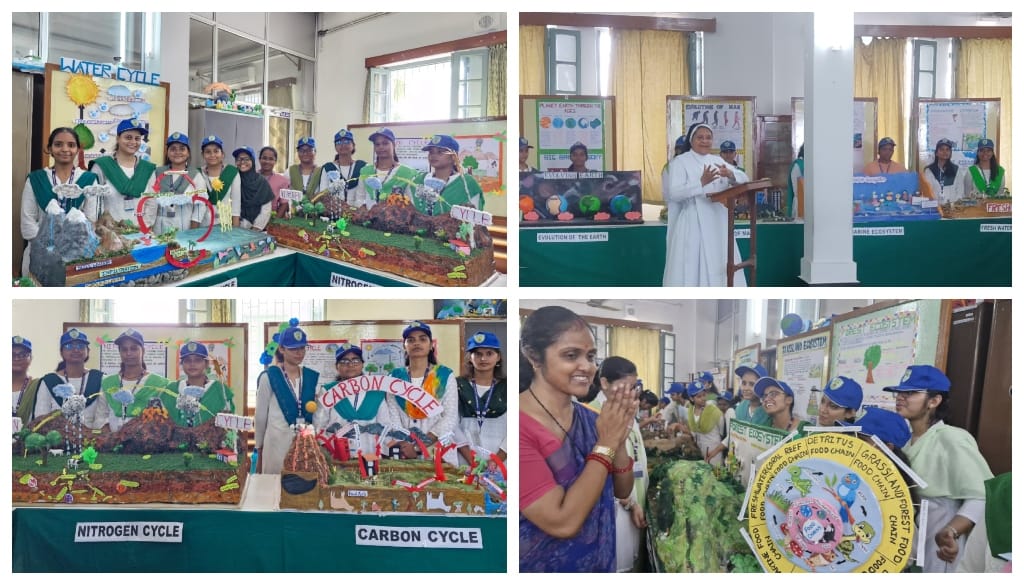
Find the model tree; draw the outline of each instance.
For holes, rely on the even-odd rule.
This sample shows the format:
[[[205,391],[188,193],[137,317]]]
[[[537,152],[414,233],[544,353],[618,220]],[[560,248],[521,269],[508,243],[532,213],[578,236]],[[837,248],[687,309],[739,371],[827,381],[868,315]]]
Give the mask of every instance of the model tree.
[[[873,384],[873,369],[879,365],[882,354],[882,350],[881,346],[876,344],[867,348],[864,355],[863,363],[867,371],[865,382],[869,384]]]

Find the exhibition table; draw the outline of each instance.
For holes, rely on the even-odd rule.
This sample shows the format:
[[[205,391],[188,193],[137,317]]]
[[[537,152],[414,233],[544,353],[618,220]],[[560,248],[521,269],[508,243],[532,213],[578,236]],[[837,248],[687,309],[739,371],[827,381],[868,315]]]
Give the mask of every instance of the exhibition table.
[[[859,283],[864,286],[1011,286],[1011,217],[989,219],[958,219],[897,223],[883,222],[855,225],[853,249]],[[665,259],[666,223],[646,221],[643,225],[619,226],[520,228],[520,286],[661,286]],[[757,223],[758,251],[758,286],[806,286],[799,277],[803,246],[804,223],[800,222],[778,223]],[[736,228],[738,245],[743,258],[749,253],[749,227],[741,225]]]
[[[13,572],[290,572],[505,572],[507,555],[507,518],[499,517],[393,514],[354,514],[313,512],[257,511],[189,506],[170,509],[84,506],[67,507],[18,507],[12,512]],[[180,523],[180,542],[74,542],[79,523],[161,522]],[[422,545],[381,546],[379,540],[382,527],[395,540],[413,532],[423,534]],[[376,537],[376,545],[364,544]]]

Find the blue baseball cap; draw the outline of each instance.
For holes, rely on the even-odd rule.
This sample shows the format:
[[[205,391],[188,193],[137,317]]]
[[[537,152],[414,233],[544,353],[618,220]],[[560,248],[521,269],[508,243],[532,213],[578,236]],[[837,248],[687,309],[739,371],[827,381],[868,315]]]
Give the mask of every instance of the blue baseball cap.
[[[722,152],[735,151],[736,147],[734,141],[726,140],[721,143],[719,150]]]
[[[471,352],[472,351],[479,348],[490,348],[500,351],[501,347],[499,339],[494,333],[482,331],[479,331],[472,335],[467,342],[466,350]]]
[[[896,145],[895,141],[890,137],[883,137],[878,144],[878,149],[888,145],[892,146]]]
[[[978,149],[986,148],[993,149],[995,145],[993,140],[987,138],[983,138],[978,141],[977,148]]]
[[[415,321],[404,329],[402,333],[403,340],[407,339],[414,331],[421,331],[427,335],[428,337],[432,339],[432,331],[428,325],[419,321]]]
[[[20,336],[13,336],[12,341],[12,347],[22,347],[31,353],[32,351],[32,347],[31,342],[27,339]]]
[[[832,402],[838,406],[848,409],[859,410],[861,406],[863,398],[863,391],[861,385],[854,380],[844,376],[836,376],[828,383],[823,392],[826,397]]]
[[[341,343],[335,352],[336,363],[338,361],[347,354],[351,353],[356,355],[361,360],[363,360],[363,353],[361,347],[357,345],[349,343]]]
[[[736,376],[741,378],[748,373],[754,373],[759,378],[767,377],[767,372],[764,367],[759,364],[752,366],[753,367],[744,365],[738,367],[735,371]]]
[[[910,365],[906,370],[898,385],[885,387],[884,391],[899,392],[911,392],[924,391],[949,392],[951,383],[947,376],[939,369],[930,365]]]
[[[535,148],[529,144],[528,140],[524,137],[520,137],[519,140],[519,147],[520,149],[529,148]]]
[[[247,153],[254,162],[257,160],[254,149],[249,146],[243,146],[238,148],[233,151],[232,155],[236,160],[240,153]]]
[[[136,118],[122,120],[118,125],[117,130],[118,137],[125,132],[133,130],[138,131],[144,136],[148,135],[149,131],[143,122]]]
[[[375,138],[379,136],[383,136],[389,140],[393,143],[396,142],[395,134],[391,130],[387,128],[381,128],[369,136],[369,141],[374,142]]]
[[[685,135],[682,135],[677,138],[675,142],[675,146],[677,147],[685,145],[687,141]]]
[[[300,328],[296,326],[287,328],[279,337],[279,346],[288,349],[295,349],[305,347],[308,343],[306,333]]]
[[[60,346],[69,343],[81,343],[87,345],[90,343],[87,335],[83,332],[75,328],[71,328],[60,337]]]
[[[732,393],[728,391],[725,392],[718,396],[717,400],[723,400],[731,403],[734,397]]]
[[[688,396],[692,398],[701,392],[707,390],[707,386],[702,382],[698,380],[693,382],[687,386],[687,392]]]
[[[316,143],[314,137],[301,137],[297,144],[297,150],[303,147],[307,146],[315,150],[316,148]]]
[[[911,439],[911,430],[906,419],[894,412],[878,407],[866,407],[864,415],[854,422],[839,421],[842,426],[860,426],[862,433],[876,436],[885,443],[889,443],[900,449]]]
[[[713,375],[709,371],[705,371],[700,374],[699,379],[706,383],[713,383],[714,379]]]
[[[436,134],[431,137],[431,141],[420,150],[427,151],[431,148],[437,148],[446,149],[456,154],[459,150],[459,144],[451,135]]]
[[[204,358],[208,358],[209,356],[208,350],[204,344],[192,341],[184,344],[181,348],[179,354],[181,360],[189,356],[198,355]]]
[[[944,145],[949,147],[951,149],[954,147],[953,142],[948,139],[944,138],[939,140],[938,141],[936,145],[936,151],[940,147]]]
[[[777,387],[790,397],[794,397],[794,392],[787,383],[767,376],[764,376],[757,381],[754,388],[754,393],[758,398],[762,398],[767,389],[771,387]]]
[[[189,138],[186,134],[179,132],[175,132],[167,137],[166,145],[169,146],[174,143],[178,143],[190,148]]]
[[[659,401],[660,406],[661,405],[665,405],[671,402],[671,401],[667,396],[663,396]]]
[[[203,150],[207,145],[214,144],[223,150],[223,142],[218,136],[214,135],[205,136],[200,146]]]
[[[687,392],[687,386],[680,382],[673,382],[670,386],[666,392],[666,394],[683,394]]]
[[[114,342],[117,345],[121,345],[122,341],[130,340],[135,342],[144,347],[145,343],[144,339],[141,333],[136,330],[129,328],[124,331],[116,338]]]
[[[341,128],[334,136],[334,143],[336,144],[346,140],[352,142],[354,141],[354,137],[352,132],[347,129]]]

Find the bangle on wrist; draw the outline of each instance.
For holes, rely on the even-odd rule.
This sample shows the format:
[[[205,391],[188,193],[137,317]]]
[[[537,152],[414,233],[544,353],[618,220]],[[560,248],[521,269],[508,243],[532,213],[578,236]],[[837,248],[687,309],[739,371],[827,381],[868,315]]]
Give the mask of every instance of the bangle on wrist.
[[[609,474],[613,474],[613,467],[611,462],[605,458],[605,456],[595,453],[591,453],[586,456],[585,461],[595,461],[602,465],[606,469]]]
[[[621,468],[617,468],[613,467],[612,473],[617,474],[627,473],[632,472],[633,468],[633,461],[630,457],[627,464]]]
[[[599,455],[607,458],[610,463],[614,461],[616,451],[612,448],[599,445],[595,445],[590,453]]]

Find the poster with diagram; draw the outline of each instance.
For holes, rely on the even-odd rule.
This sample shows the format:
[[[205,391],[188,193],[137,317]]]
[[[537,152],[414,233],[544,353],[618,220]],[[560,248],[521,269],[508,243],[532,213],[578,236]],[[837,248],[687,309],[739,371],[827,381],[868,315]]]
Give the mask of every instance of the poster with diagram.
[[[750,170],[755,168],[754,122],[755,104],[755,97],[719,96],[667,96],[667,139],[668,159],[672,160],[676,140],[681,136],[686,135],[688,129],[694,124],[705,124],[712,129],[713,135],[711,152],[718,155],[720,144],[728,139],[736,145],[737,165]]]
[[[547,100],[538,99],[536,103],[536,117],[538,126],[536,150],[541,171],[564,169],[569,166],[569,148],[579,142],[587,147],[588,155],[587,168],[591,170],[606,170],[605,149],[607,123],[604,99],[571,99]]]
[[[829,344],[831,336],[830,330],[825,329],[781,339],[777,346],[777,377],[789,384],[794,393],[794,413],[803,420],[813,420],[817,415],[821,392],[828,380],[828,372]]]
[[[211,367],[208,372],[210,379],[218,379],[227,385],[231,377],[232,364],[231,359],[231,340],[220,339],[216,340],[206,339],[187,339],[176,341],[174,345],[174,354],[171,358],[172,363],[169,367],[169,379],[179,379],[184,376],[179,358],[182,346],[186,343],[195,342],[203,345],[207,350],[210,360]],[[215,362],[220,366],[214,366]]]
[[[174,371],[169,372],[168,353],[168,341],[146,341],[143,356],[143,361],[148,372],[166,378],[175,375]],[[117,344],[111,339],[104,341],[100,347],[99,357],[100,369],[106,375],[118,374],[121,367],[121,359]]]
[[[951,160],[962,167],[968,167],[974,162],[978,140],[988,138],[996,142],[996,154],[998,158],[998,133],[1000,113],[1000,99],[978,99],[976,100],[918,100],[916,113],[918,122],[917,135],[918,169],[922,169],[933,162],[935,146],[940,139],[947,139],[953,143]]]
[[[364,371],[369,374],[389,374],[395,367],[404,367],[405,356],[402,339],[363,339],[360,344],[363,350],[365,366]]]
[[[302,365],[320,372],[319,385],[325,384],[336,379],[337,375],[335,356],[335,352],[340,344],[347,343],[348,339],[315,340],[309,339]]]

